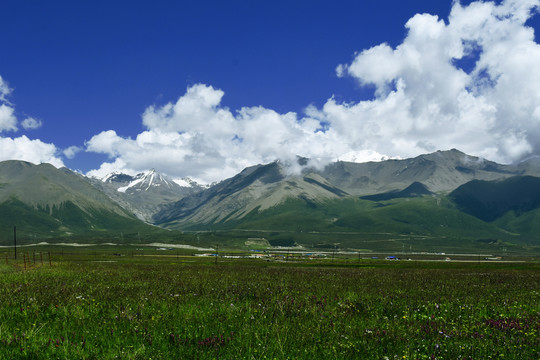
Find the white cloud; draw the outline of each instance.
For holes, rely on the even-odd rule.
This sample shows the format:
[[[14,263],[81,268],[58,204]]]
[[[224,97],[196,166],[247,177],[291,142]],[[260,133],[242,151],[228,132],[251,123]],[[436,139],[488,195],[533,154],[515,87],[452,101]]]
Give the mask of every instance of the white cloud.
[[[394,50],[385,43],[360,52],[351,64],[338,66],[338,75],[348,75],[358,80],[360,84],[372,84],[376,86],[376,99],[352,104],[338,104],[331,98],[318,115],[329,122],[331,128],[354,127],[352,138],[361,147],[369,146],[378,151],[390,155],[411,156],[437,148],[456,147],[468,152],[504,162],[516,161],[531,153],[540,151],[540,136],[539,123],[536,118],[540,101],[540,45],[535,42],[533,30],[524,25],[527,20],[540,6],[540,1],[503,1],[499,6],[492,2],[475,2],[465,7],[455,2],[447,24],[433,15],[417,14],[407,22],[408,35]],[[460,62],[471,62],[473,70],[468,73],[459,66]],[[366,140],[360,140],[359,132],[366,133]]]
[[[42,126],[42,122],[41,121],[34,118],[28,117],[21,122],[22,127],[26,130],[32,130],[40,128]]]
[[[342,155],[338,159],[339,161],[354,162],[360,163],[367,162],[375,162],[382,161],[390,159],[388,156],[378,153],[372,150],[364,150],[360,151],[352,151]]]
[[[474,2],[466,6],[454,1],[448,23],[431,14],[416,14],[405,25],[407,34],[402,43],[394,48],[385,43],[358,52],[351,63],[339,65],[336,70],[338,77],[353,77],[361,86],[372,85],[376,88],[374,99],[352,103],[340,103],[332,96],[320,109],[309,105],[302,116],[295,113],[282,114],[262,107],[245,107],[233,112],[220,104],[225,92],[203,84],[191,86],[176,102],[147,108],[141,119],[146,130],[133,139],[120,136],[112,129],[93,136],[86,144],[87,150],[106,154],[111,158],[92,174],[115,170],[142,171],[152,167],[176,177],[191,176],[200,181],[209,182],[232,176],[245,167],[278,159],[293,163],[297,155],[312,158],[312,165],[338,159],[373,160],[390,157],[408,157],[440,149],[457,148],[468,153],[502,162],[515,161],[540,151],[540,45],[535,42],[533,30],[524,25],[528,18],[537,12],[540,0],[508,0],[498,4],[491,2]]]
[[[0,133],[6,131],[17,131],[17,119],[14,113],[15,111],[12,105],[7,98],[10,94],[12,90],[11,90],[8,85],[0,75]]]
[[[223,131],[233,121],[232,114],[225,108],[218,107],[224,94],[224,92],[202,84],[197,84],[187,89],[186,94],[178,99],[175,104],[169,103],[161,107],[150,106],[143,114],[143,123],[149,130],[158,129],[161,131],[174,132],[194,131],[203,132]]]
[[[69,159],[73,159],[76,155],[78,153],[84,150],[82,147],[75,146],[71,146],[63,150],[63,153],[65,157]]]
[[[36,164],[43,163],[49,163],[57,167],[61,167],[64,166],[63,161],[56,156],[57,148],[52,144],[45,143],[39,140],[32,140],[23,135],[23,136],[16,138],[0,138],[0,161],[7,160],[21,160],[31,162]]]
[[[228,109],[220,105],[224,92],[207,85],[199,84],[191,87],[174,103],[150,107],[143,113],[143,124],[148,128],[134,139],[121,137],[112,129],[93,136],[86,144],[88,151],[107,154],[112,160],[89,174],[101,174],[103,171],[129,169],[140,171],[150,168],[156,168],[174,177],[190,176],[199,181],[208,183],[232,176],[245,167],[278,159],[294,159],[296,155],[304,152],[306,146],[316,147],[316,143],[308,144],[305,139],[317,140],[316,129],[320,127],[319,121],[310,119],[298,120],[295,113],[282,114],[260,107],[243,108],[234,114]]]
[[[0,104],[0,132],[7,131],[16,131],[17,129],[17,120],[15,115],[14,114],[14,110],[12,107],[5,104]]]
[[[8,102],[6,98],[11,92],[11,90],[8,85],[3,79],[0,75],[0,102]]]
[[[132,175],[136,175],[137,171],[127,168],[125,163],[121,159],[117,159],[111,163],[104,162],[106,163],[101,164],[100,168],[89,171],[86,175],[98,178],[102,178],[111,173],[117,171]]]
[[[99,134],[94,136],[86,143],[88,151],[107,154],[112,157],[119,155],[119,154],[116,148],[120,144],[125,140],[118,136],[114,130],[110,130],[108,131],[104,131]]]
[[[57,150],[56,145],[43,142],[40,140],[32,140],[24,136],[13,138],[0,136],[0,161],[9,160],[21,160],[31,162],[36,164],[43,163],[50,163],[56,167],[60,167],[64,166],[63,161],[56,156]],[[14,106],[7,98],[12,91],[0,75],[0,133],[7,131],[17,131],[17,119]],[[26,129],[38,129],[41,125],[41,121],[28,117],[20,123]]]

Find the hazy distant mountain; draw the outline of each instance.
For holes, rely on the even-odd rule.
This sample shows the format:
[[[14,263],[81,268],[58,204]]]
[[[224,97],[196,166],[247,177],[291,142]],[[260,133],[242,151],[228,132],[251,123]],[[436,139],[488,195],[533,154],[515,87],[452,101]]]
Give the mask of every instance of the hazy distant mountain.
[[[213,224],[239,220],[254,212],[260,212],[282,204],[290,199],[296,199],[306,203],[315,204],[331,199],[342,198],[361,195],[371,196],[374,201],[388,200],[392,198],[418,196],[447,193],[472,180],[497,180],[519,175],[531,175],[540,176],[540,162],[529,162],[517,165],[503,165],[465,154],[457,150],[449,150],[423,155],[410,159],[363,163],[337,162],[329,165],[321,171],[305,168],[302,174],[288,175],[286,170],[280,162],[250,167],[234,177],[224,181],[213,187],[164,207],[153,216],[154,223],[167,227],[178,228],[193,225]]]
[[[148,222],[157,211],[165,204],[178,201],[186,196],[194,194],[205,188],[188,178],[175,181],[152,169],[148,171],[133,176],[121,173],[112,173],[99,180],[95,179],[90,180],[94,185],[113,199],[123,207],[134,214],[140,219]]]
[[[146,226],[102,192],[91,186],[85,177],[66,168],[58,169],[48,164],[34,165],[30,163],[21,161],[5,161],[0,163],[0,225],[4,228],[18,226],[21,232],[35,232],[45,235],[65,235],[115,230],[122,231],[146,227]]]

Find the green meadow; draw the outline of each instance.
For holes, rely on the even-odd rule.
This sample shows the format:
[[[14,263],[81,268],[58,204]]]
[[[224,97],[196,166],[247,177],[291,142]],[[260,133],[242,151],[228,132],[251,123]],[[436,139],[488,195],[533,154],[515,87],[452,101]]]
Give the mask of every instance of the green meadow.
[[[56,251],[49,255],[48,251],[19,256],[15,261],[12,254],[2,253],[0,271],[0,358],[7,359],[408,359],[540,359],[540,264],[536,262],[463,262],[395,261],[336,258],[320,260],[268,261],[257,259],[234,259],[194,257],[187,253],[149,253],[145,256],[114,254],[114,250],[99,252],[89,248],[65,253]]]

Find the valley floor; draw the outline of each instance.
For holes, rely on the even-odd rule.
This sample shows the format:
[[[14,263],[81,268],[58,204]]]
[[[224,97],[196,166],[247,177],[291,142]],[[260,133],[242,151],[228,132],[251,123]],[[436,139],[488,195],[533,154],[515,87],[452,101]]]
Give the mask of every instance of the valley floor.
[[[181,358],[280,359],[338,359],[351,358],[374,359],[536,359],[540,357],[540,268],[539,262],[515,263],[472,263],[334,259],[290,262],[268,262],[257,259],[220,259],[189,256],[131,256],[110,251],[86,249],[75,253],[42,253],[36,259],[19,254],[17,261],[8,256],[0,267],[0,353],[2,358],[45,359],[177,359]]]

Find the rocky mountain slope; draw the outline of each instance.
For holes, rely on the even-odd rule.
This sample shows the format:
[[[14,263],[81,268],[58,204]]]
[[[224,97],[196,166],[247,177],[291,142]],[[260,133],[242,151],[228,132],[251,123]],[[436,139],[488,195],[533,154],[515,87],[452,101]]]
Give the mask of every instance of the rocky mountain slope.
[[[213,224],[239,220],[252,212],[260,212],[284,203],[287,199],[295,199],[308,203],[316,203],[331,199],[359,196],[373,196],[378,199],[397,197],[410,193],[419,195],[438,194],[445,194],[472,180],[498,180],[520,175],[540,176],[540,163],[531,161],[517,165],[503,165],[465,154],[457,150],[449,150],[423,155],[410,159],[362,163],[340,162],[333,163],[320,170],[305,168],[301,174],[290,175],[285,167],[279,162],[247,168],[238,175],[204,191],[163,207],[153,218],[154,223],[168,228],[179,228],[193,224]]]
[[[154,215],[153,221],[157,224],[174,223],[180,219],[180,223],[206,223],[219,222],[242,218],[253,211],[261,211],[282,203],[289,198],[299,198],[308,202],[347,196],[347,193],[337,188],[316,173],[310,173],[303,176],[287,176],[284,167],[278,162],[265,165],[259,165],[247,168],[237,175],[199,193],[185,198],[176,203],[170,204]]]
[[[416,182],[424,184],[429,191],[437,193],[444,192],[449,192],[466,183],[473,180],[496,180],[518,175],[525,175],[540,176],[540,163],[533,159],[517,165],[504,165],[466,154],[455,149],[447,151],[439,151],[409,159],[361,163],[337,162],[329,165],[320,173],[327,181],[353,195],[371,195],[396,190],[401,190]]]

